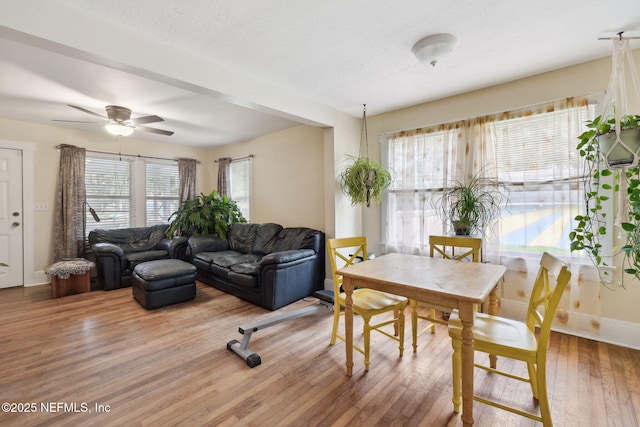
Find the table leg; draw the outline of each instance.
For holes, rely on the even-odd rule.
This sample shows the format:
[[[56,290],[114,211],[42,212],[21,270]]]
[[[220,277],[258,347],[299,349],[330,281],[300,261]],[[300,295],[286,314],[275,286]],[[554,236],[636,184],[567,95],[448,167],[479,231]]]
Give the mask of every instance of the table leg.
[[[351,376],[353,368],[353,303],[352,294],[354,288],[349,277],[344,277],[342,286],[345,294],[345,311],[344,315],[345,321],[345,342],[346,358],[347,376]]]
[[[472,329],[475,315],[474,305],[470,303],[465,303],[461,302],[459,308],[459,316],[462,323],[462,329],[461,333],[462,337],[461,362],[462,392],[462,404],[463,408],[461,417],[463,422],[463,426],[470,427],[473,425],[473,392],[474,386],[473,382],[474,372],[474,360],[473,333]]]
[[[499,313],[498,305],[497,290],[497,284],[492,290],[489,296],[488,314],[493,315],[498,315]],[[497,364],[497,355],[491,354],[489,355],[490,363],[490,367],[496,370]]]

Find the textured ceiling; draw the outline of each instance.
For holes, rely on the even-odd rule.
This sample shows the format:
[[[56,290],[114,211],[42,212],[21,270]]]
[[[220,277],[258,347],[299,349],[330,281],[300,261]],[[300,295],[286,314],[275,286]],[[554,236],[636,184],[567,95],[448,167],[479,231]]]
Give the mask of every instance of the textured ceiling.
[[[640,0],[578,0],[501,1],[447,0],[430,1],[314,0],[182,0],[49,0],[53,3],[178,50],[183,51],[307,100],[358,117],[365,102],[369,116],[505,82],[610,55],[610,43],[596,39],[625,30],[627,35],[640,35]],[[295,125],[296,117],[276,114],[241,102],[225,103],[218,98],[161,82],[49,52],[31,51],[18,43],[0,39],[0,66],[14,73],[30,73],[37,84],[37,92],[23,82],[19,90],[0,86],[0,96],[12,103],[28,105],[34,121],[54,118],[79,120],[82,113],[72,110],[47,110],[40,118],[36,102],[51,106],[73,103],[98,112],[106,103],[124,105],[143,115],[158,114],[167,121],[156,126],[176,131],[171,141],[193,145],[213,145],[240,141]],[[451,55],[434,68],[418,63],[411,51],[413,44],[423,36],[438,33],[451,33],[459,39]],[[0,116],[19,118],[4,101],[0,107]],[[99,42],[108,34],[85,34]],[[135,52],[137,45],[119,47]]]

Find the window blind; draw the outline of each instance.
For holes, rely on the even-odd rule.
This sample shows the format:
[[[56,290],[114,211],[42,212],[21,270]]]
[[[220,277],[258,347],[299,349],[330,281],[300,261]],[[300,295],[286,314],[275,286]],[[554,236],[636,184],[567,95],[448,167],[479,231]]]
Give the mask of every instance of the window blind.
[[[133,203],[134,192],[132,188],[133,176],[133,171],[130,160],[111,159],[87,156],[85,164],[85,181],[87,201],[96,212],[100,219],[99,223],[95,221],[91,215],[87,215],[87,231],[99,228],[125,228],[133,226],[135,219],[131,207]]]
[[[146,196],[146,226],[157,224],[167,223],[170,215],[178,209],[179,197],[179,181],[178,166],[176,162],[166,163],[162,163],[147,161],[146,164],[145,186]]]

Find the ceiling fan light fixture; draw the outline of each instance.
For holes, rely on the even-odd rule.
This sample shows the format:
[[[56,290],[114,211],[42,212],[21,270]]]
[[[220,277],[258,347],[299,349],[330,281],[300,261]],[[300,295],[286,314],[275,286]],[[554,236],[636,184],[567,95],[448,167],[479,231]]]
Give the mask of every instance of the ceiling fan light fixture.
[[[435,34],[423,38],[414,44],[412,51],[418,60],[422,63],[427,63],[434,67],[442,59],[448,56],[451,52],[457,40],[455,36],[448,34]]]
[[[128,136],[132,134],[134,129],[130,127],[120,123],[110,123],[106,125],[105,124],[105,129],[110,133],[113,135],[118,136]]]

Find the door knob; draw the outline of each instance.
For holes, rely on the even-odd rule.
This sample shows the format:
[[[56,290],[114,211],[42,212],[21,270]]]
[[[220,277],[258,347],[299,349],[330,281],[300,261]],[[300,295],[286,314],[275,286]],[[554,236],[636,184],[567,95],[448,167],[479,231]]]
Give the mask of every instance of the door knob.
[[[14,228],[19,226],[21,224],[18,222],[13,222],[12,224],[12,228],[13,226]]]

